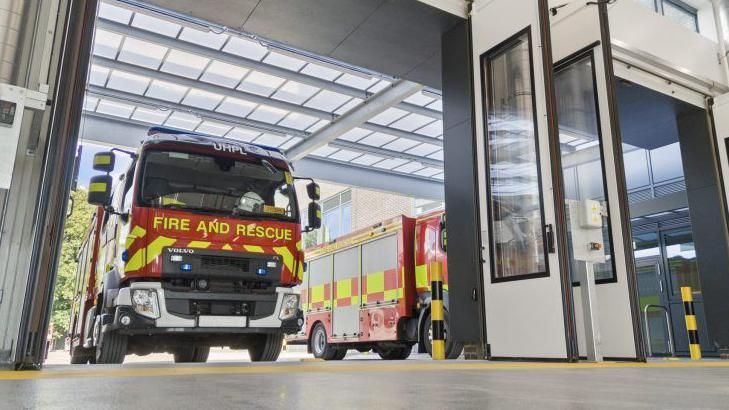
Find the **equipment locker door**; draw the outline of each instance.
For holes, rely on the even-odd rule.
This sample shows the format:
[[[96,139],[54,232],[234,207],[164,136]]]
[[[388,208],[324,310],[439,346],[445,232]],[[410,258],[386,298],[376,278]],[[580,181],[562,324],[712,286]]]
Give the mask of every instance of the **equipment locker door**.
[[[332,338],[348,338],[359,337],[360,329],[360,268],[359,258],[360,246],[336,252],[333,256],[333,283]]]
[[[508,357],[568,359],[573,356],[570,350],[571,307],[563,290],[566,273],[558,255],[564,251],[556,240],[560,224],[554,196],[561,191],[555,185],[551,163],[554,156],[551,144],[556,135],[552,97],[552,59],[549,48],[549,39],[547,2],[543,0],[493,0],[474,3],[472,15],[474,80],[480,206],[484,271],[484,295],[487,341],[491,357]]]
[[[604,259],[602,263],[588,263],[595,274],[595,300],[592,304],[600,350],[604,357],[627,359],[641,358],[643,350],[636,282],[633,264],[633,255],[624,171],[614,89],[613,61],[609,36],[608,5],[603,2],[550,2],[551,40],[553,59],[555,63],[554,86],[558,126],[558,149],[560,168],[554,177],[561,180],[563,202],[591,200],[598,201],[603,209],[602,235]],[[572,284],[572,296],[579,356],[586,356],[581,286],[577,282],[589,265],[574,252],[587,244],[572,243],[573,236],[567,223],[566,257]],[[565,208],[567,220],[576,217]]]

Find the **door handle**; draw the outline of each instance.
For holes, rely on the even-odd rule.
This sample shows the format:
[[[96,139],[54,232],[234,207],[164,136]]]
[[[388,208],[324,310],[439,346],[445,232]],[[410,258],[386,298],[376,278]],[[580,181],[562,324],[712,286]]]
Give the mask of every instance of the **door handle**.
[[[662,280],[659,279],[658,284],[659,282],[659,290],[661,294],[664,293],[663,284]]]
[[[549,224],[545,226],[546,245],[547,247],[548,253],[556,253],[555,244],[554,229],[552,224]]]

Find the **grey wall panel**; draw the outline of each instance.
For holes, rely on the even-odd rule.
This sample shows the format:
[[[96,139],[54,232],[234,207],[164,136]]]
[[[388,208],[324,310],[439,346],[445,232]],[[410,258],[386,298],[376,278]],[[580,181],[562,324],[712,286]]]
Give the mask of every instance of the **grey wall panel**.
[[[705,111],[698,109],[678,116],[679,139],[686,182],[690,216],[692,223],[694,241],[701,281],[706,317],[711,344],[718,346],[720,350],[729,351],[729,237],[722,190],[718,172],[718,157]]]
[[[449,290],[448,304],[451,335],[457,340],[470,343],[485,344],[485,330],[483,304],[482,266],[480,262],[480,242],[477,188],[477,165],[475,153],[476,145],[473,121],[472,61],[469,23],[463,22],[443,36],[442,47],[443,97],[445,133],[444,139],[445,189],[446,209],[447,213]]]

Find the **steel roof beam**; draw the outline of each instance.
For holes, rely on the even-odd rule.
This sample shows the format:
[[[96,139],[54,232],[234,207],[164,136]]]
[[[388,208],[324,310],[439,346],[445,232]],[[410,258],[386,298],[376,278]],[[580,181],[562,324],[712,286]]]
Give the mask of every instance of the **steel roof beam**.
[[[301,159],[316,150],[335,140],[340,136],[358,127],[364,126],[367,121],[380,114],[395,104],[421,90],[424,86],[408,81],[400,80],[391,86],[381,91],[362,104],[352,109],[315,133],[309,138],[300,142],[287,151],[287,156],[293,161]]]
[[[372,93],[352,87],[289,70],[262,62],[191,43],[110,20],[99,18],[97,22],[97,28],[164,46],[169,48],[187,52],[234,65],[262,72],[341,94],[366,100]],[[442,113],[438,111],[412,104],[401,102],[396,107],[406,111],[426,116],[438,120],[442,119]]]

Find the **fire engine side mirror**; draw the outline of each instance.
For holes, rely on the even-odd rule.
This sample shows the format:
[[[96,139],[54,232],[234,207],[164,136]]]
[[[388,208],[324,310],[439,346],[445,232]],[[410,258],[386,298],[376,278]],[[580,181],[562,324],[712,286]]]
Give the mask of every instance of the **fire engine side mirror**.
[[[88,195],[88,202],[93,205],[105,207],[109,205],[111,200],[112,178],[109,174],[105,175],[100,175],[92,177],[90,181]]]
[[[321,208],[319,204],[315,202],[311,202],[308,207],[308,225],[306,229],[308,231],[312,231],[321,228],[322,222],[322,217]]]
[[[312,201],[316,201],[320,200],[321,195],[320,194],[320,187],[317,183],[313,182],[312,182],[306,185],[306,187],[308,196]]]
[[[112,172],[114,170],[115,162],[115,154],[110,151],[108,152],[100,152],[95,155],[93,161],[93,169],[97,171],[108,173]]]

